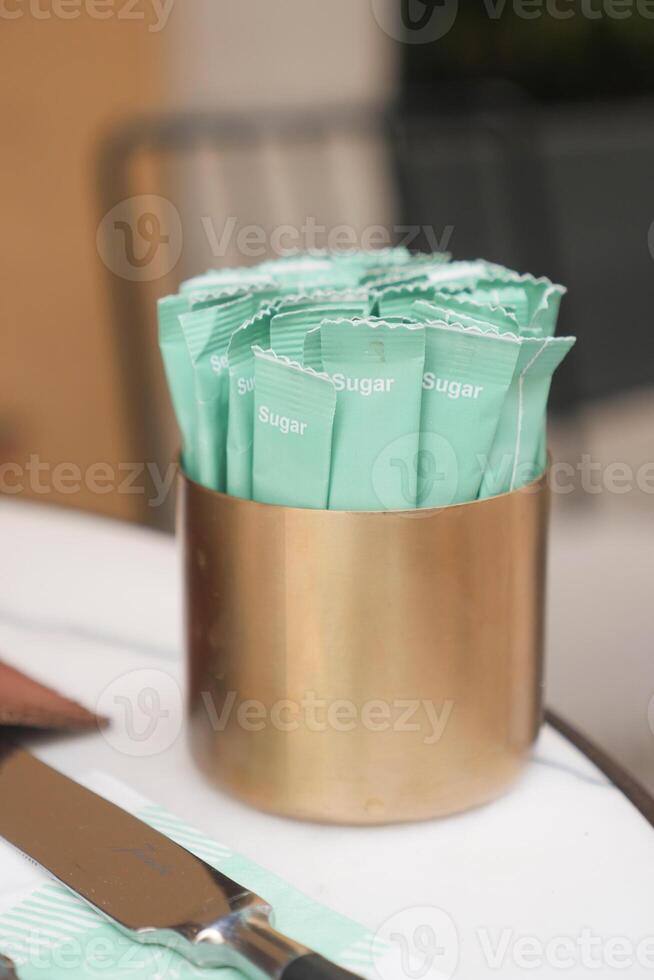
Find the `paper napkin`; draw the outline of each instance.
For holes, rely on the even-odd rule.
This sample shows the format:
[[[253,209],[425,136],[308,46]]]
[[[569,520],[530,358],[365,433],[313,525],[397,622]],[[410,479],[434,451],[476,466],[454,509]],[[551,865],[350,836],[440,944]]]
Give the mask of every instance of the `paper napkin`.
[[[0,952],[13,960],[19,980],[121,980],[211,980],[238,980],[242,975],[229,967],[213,970],[196,968],[171,949],[134,943],[65,888],[35,868],[8,846],[0,843]],[[270,902],[275,912],[274,927],[360,976],[376,977],[374,963],[386,952],[386,947],[361,925],[312,900],[274,874],[205,835],[105,774],[97,773],[84,780],[85,785],[133,813],[217,869],[234,878]]]

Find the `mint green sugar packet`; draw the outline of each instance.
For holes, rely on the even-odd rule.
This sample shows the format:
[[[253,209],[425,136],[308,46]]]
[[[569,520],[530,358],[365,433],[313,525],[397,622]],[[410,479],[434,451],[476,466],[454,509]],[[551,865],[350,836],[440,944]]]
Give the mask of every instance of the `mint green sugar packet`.
[[[343,250],[324,254],[330,264],[330,272],[324,283],[322,288],[341,289],[349,289],[358,287],[369,266],[369,260],[366,254],[360,252]]]
[[[334,277],[333,281],[347,282],[352,285],[363,282],[369,278],[375,278],[379,275],[389,274],[412,263],[413,257],[405,246],[389,246],[383,248],[363,250],[359,249],[342,249],[315,253],[329,260],[332,265]]]
[[[274,260],[264,262],[258,267],[261,273],[270,277],[285,292],[311,291],[317,289],[341,289],[357,285],[357,270],[344,262],[335,262],[330,253],[302,254],[284,256]]]
[[[276,298],[269,304],[273,309],[273,314],[283,314],[304,311],[314,307],[326,306],[338,310],[341,306],[363,308],[367,311],[368,293],[366,289],[358,287],[343,289],[331,289],[313,288],[307,291],[283,293]]]
[[[408,509],[415,508],[415,485],[406,479],[400,464],[406,458],[413,458],[418,454],[421,390],[425,351],[425,330],[419,325],[394,325],[371,317],[367,319],[324,321],[319,330],[324,371],[332,378],[336,389],[336,409],[329,498],[329,509],[358,511]]]
[[[212,269],[183,281],[179,288],[179,293],[192,293],[223,290],[238,288],[248,288],[256,286],[269,286],[273,282],[272,277],[262,272],[260,266],[241,266],[233,268]]]
[[[370,307],[379,318],[385,318],[389,316],[404,315],[412,312],[414,303],[418,301],[432,301],[436,294],[436,287],[425,279],[407,281],[380,288],[376,286],[372,287],[370,293]]]
[[[317,372],[323,371],[320,325],[309,330],[305,335],[303,351],[303,366]]]
[[[424,320],[458,324],[465,327],[475,327],[482,330],[494,329],[502,333],[511,333],[518,337],[520,330],[515,314],[501,307],[473,300],[465,293],[449,294],[438,290],[432,301],[418,300],[413,305],[414,316]]]
[[[230,340],[227,354],[229,370],[228,420],[226,451],[226,487],[229,494],[246,499],[252,499],[252,474],[255,368],[253,345],[265,349],[270,348],[270,325],[274,308],[266,307],[234,331]]]
[[[188,299],[182,295],[172,295],[160,299],[157,306],[159,343],[168,385],[174,410],[182,439],[182,464],[185,471],[191,478],[195,478],[197,426],[194,387],[194,371],[180,321],[179,316],[189,310]]]
[[[255,324],[249,322],[233,334],[228,353],[230,381],[227,446],[227,492],[236,496],[250,498],[252,493],[252,474],[251,470],[254,403],[254,356],[251,349],[253,344],[265,349],[272,346],[277,352],[297,360],[301,359],[302,343],[301,336],[307,325],[316,322],[315,311],[325,305],[330,315],[334,316],[344,310],[359,311],[367,306],[367,295],[364,290],[354,289],[341,292],[317,290],[301,295],[291,295],[276,299],[270,306],[264,307],[257,316]],[[280,350],[271,343],[271,322],[274,317],[296,314],[291,323],[289,342],[277,335],[275,339]],[[316,363],[303,365],[321,371],[320,347],[318,338]]]
[[[277,302],[279,312],[292,312],[306,309],[312,306],[351,304],[358,306],[364,305],[367,310],[368,296],[368,290],[364,287],[354,286],[342,288],[315,288],[293,293],[286,293],[280,296]]]
[[[519,324],[521,335],[540,337],[553,336],[555,333],[561,300],[567,291],[564,286],[554,283],[545,277],[537,279],[529,274],[521,275],[505,270],[502,274],[492,277],[484,277],[480,279],[470,293],[470,299],[501,306],[514,312]]]
[[[389,277],[370,284],[371,298],[371,309],[378,315],[384,317],[390,314],[400,314],[410,312],[412,304],[419,300],[434,301],[437,296],[442,297],[448,294],[455,294],[470,292],[483,277],[489,279],[507,270],[481,260],[474,261],[459,261],[433,264],[423,268],[410,266],[393,281]],[[479,302],[489,302],[486,298]]]
[[[323,509],[327,507],[336,394],[334,386],[328,377],[306,369],[286,358],[278,357],[274,352],[255,347],[255,403],[253,465],[253,499],[259,502],[294,507]]]
[[[426,347],[420,431],[420,452],[417,468],[417,507],[436,507],[477,499],[483,476],[482,461],[489,454],[520,349],[520,340],[513,335],[437,322],[426,324]]]
[[[413,259],[412,254],[405,245],[390,245],[378,248],[359,249],[337,254],[353,256],[355,261],[363,268],[367,269],[388,268],[393,268],[410,264]]]
[[[232,333],[246,320],[252,316],[255,303],[250,294],[228,299],[219,304],[181,315],[180,319],[194,371],[195,384],[194,391],[197,416],[197,440],[196,477],[199,482],[211,489],[223,492],[226,487],[226,450],[229,385],[228,346]]]
[[[286,311],[282,305],[272,319],[270,329],[271,347],[277,354],[299,361],[303,355],[305,334],[326,318],[349,318],[367,313],[367,299],[363,299],[357,303],[334,300],[333,302]]]
[[[280,297],[279,289],[271,282],[269,283],[259,283],[248,286],[231,286],[217,289],[201,290],[190,290],[184,294],[190,298],[190,308],[193,312],[229,301],[246,295],[252,298],[254,306],[260,308],[273,302]]]
[[[513,490],[537,478],[544,470],[546,463],[546,442],[545,433],[547,401],[553,374],[574,344],[575,337],[551,338],[522,337],[511,383],[501,411],[499,422],[489,454],[483,464],[484,472],[479,497],[487,497]]]
[[[481,259],[475,260],[460,260],[434,266],[426,270],[426,277],[429,282],[441,289],[449,289],[456,290],[473,288],[478,281],[483,278],[492,278],[510,272],[503,267]]]
[[[235,286],[214,290],[189,290],[181,294],[187,301],[189,305],[189,312],[196,312],[214,306],[216,306],[233,299],[248,295],[249,291],[246,287]]]
[[[375,266],[369,266],[359,280],[361,284],[370,287],[383,288],[420,278],[426,281],[431,273],[448,264],[451,258],[449,253],[412,254],[408,262],[385,264],[379,264]]]
[[[320,334],[320,324],[307,332],[304,339],[303,360],[303,365],[316,371],[323,372],[322,352]],[[420,317],[398,316],[390,316],[385,318],[385,322],[391,325],[406,325],[419,322]],[[354,317],[352,322],[358,322],[361,318]]]

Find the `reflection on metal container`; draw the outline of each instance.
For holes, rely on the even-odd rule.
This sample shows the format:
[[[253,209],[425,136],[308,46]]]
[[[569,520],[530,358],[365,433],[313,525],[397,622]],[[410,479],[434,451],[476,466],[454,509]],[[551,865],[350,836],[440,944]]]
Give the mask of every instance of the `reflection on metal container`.
[[[484,500],[432,510],[362,513],[293,509],[241,500],[205,489],[180,475],[179,530],[183,544],[192,749],[203,770],[223,788],[256,807],[304,819],[363,824],[424,819],[463,810],[493,799],[511,784],[524,765],[540,723],[545,565],[548,495],[545,476],[521,490]]]

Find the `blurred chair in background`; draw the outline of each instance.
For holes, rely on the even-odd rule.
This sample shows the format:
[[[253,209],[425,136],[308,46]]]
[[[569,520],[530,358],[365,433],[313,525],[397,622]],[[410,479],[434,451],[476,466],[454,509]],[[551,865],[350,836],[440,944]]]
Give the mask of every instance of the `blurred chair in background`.
[[[110,215],[123,202],[120,220],[103,228],[110,238],[122,231],[113,248],[134,249],[139,227],[170,237],[170,211],[179,217],[183,245],[175,268],[157,267],[155,240],[151,263],[117,265],[109,269],[113,330],[128,408],[132,457],[162,466],[174,456],[176,438],[158,355],[155,318],[156,298],[176,289],[180,280],[211,267],[247,264],[279,254],[280,249],[380,243],[406,242],[413,249],[453,248],[458,255],[479,255],[510,264],[552,268],[553,251],[542,165],[525,106],[510,87],[497,90],[490,109],[487,95],[468,93],[463,112],[459,98],[437,116],[402,112],[395,108],[240,113],[236,115],[193,114],[140,118],[107,135],[99,160],[100,214]],[[171,526],[170,510],[148,508],[144,494],[142,520],[164,527]],[[473,251],[465,251],[466,238],[475,240]],[[147,258],[148,241],[139,243]]]

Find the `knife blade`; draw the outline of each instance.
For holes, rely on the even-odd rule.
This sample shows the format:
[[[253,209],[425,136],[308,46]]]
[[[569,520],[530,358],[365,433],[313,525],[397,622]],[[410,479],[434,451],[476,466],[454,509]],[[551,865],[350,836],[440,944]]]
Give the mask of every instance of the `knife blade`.
[[[88,903],[134,941],[170,947],[199,967],[234,967],[255,980],[350,980],[355,976],[272,928],[272,906],[264,899],[217,870],[131,814],[56,771],[21,748],[11,744],[0,747],[0,835]]]

